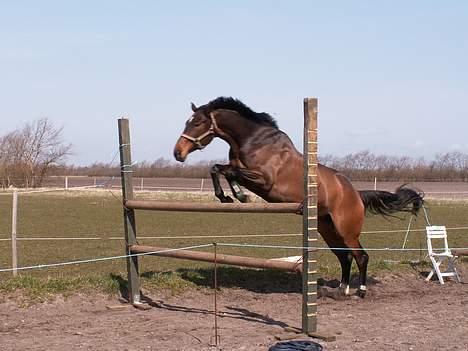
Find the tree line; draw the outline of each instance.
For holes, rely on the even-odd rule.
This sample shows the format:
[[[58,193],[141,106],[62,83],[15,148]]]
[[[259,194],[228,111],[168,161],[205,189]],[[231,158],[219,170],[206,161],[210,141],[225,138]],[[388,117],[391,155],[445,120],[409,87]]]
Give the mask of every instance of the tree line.
[[[464,181],[468,181],[468,154],[457,151],[448,152],[436,155],[434,159],[430,160],[423,158],[414,158],[407,156],[399,156],[377,155],[369,151],[363,151],[340,156],[326,155],[319,157],[320,162],[325,165],[337,169],[353,180],[372,181],[376,177],[381,181]]]
[[[427,160],[423,158],[413,158],[406,156],[377,155],[369,151],[362,151],[341,156],[327,155],[319,156],[319,162],[341,172],[351,179],[357,181],[373,181],[376,176],[379,181],[401,181],[405,182],[424,181],[468,181],[468,154],[455,151],[436,155],[433,160]],[[193,178],[208,178],[210,169],[215,163],[225,164],[227,160],[203,161],[193,164],[178,163],[169,159],[160,158],[152,162],[145,161],[134,166],[134,177],[170,177]],[[107,176],[120,176],[120,168],[116,165],[98,163],[88,166],[83,167],[65,166],[55,172],[58,175]]]
[[[21,187],[40,187],[48,176],[72,175],[97,177],[102,176],[120,176],[120,166],[116,163],[111,164],[99,162],[86,166],[77,166],[66,163],[67,157],[71,154],[72,146],[64,141],[62,137],[62,128],[57,128],[46,117],[23,126],[12,132],[0,137],[0,185],[5,188],[10,186]],[[456,151],[436,155],[432,160],[402,156],[377,155],[369,151],[361,151],[341,156],[337,156],[328,154],[319,156],[320,162],[341,172],[353,180],[370,181],[377,177],[379,181],[468,181],[468,154]],[[210,168],[216,163],[226,163],[226,160],[202,161],[193,164],[179,163],[169,159],[159,158],[154,161],[145,161],[138,164],[134,167],[134,177],[168,177],[201,178],[209,177]]]

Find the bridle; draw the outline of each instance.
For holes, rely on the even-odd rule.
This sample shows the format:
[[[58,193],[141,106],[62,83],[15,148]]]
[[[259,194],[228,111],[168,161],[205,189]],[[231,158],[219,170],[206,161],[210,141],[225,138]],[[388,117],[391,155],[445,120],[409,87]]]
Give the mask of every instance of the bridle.
[[[213,113],[210,113],[211,124],[209,128],[206,132],[201,134],[200,136],[196,137],[191,136],[185,133],[181,134],[181,137],[185,138],[195,144],[199,150],[201,150],[206,147],[206,145],[202,145],[201,143],[204,139],[210,135],[218,133],[219,129],[218,127]]]

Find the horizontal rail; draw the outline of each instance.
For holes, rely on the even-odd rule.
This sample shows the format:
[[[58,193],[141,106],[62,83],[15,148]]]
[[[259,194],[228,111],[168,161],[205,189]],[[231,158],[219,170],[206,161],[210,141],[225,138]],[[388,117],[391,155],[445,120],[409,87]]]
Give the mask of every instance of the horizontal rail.
[[[201,212],[228,212],[251,213],[297,213],[299,208],[302,204],[298,203],[200,203],[178,202],[166,202],[142,200],[127,200],[125,203],[125,208],[143,210],[166,211]]]
[[[456,256],[468,256],[468,249],[455,249],[451,250],[452,254]]]
[[[216,254],[216,262],[220,264],[256,268],[281,270],[293,272],[302,272],[302,263],[284,261],[277,259],[266,259],[251,257],[220,254]],[[206,262],[215,262],[215,257],[214,253],[184,250],[182,251],[166,251],[170,249],[149,246],[139,245],[133,245],[129,247],[132,254],[140,254],[149,253],[156,256],[168,257]]]

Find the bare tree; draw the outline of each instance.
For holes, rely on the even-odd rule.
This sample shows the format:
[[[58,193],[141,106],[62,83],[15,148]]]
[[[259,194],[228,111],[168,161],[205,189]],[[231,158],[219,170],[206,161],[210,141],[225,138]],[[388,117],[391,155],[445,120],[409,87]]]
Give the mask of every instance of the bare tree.
[[[56,128],[46,117],[27,124],[20,128],[0,138],[0,170],[2,174],[4,186],[14,185],[17,186],[27,186],[36,187],[41,185],[51,167],[63,163],[71,151],[71,145],[64,142],[62,138],[62,128]]]

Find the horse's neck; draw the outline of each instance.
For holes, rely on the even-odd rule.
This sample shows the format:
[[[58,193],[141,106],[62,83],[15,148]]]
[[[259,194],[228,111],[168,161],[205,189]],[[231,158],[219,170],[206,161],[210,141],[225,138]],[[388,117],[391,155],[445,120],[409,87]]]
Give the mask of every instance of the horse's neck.
[[[220,138],[227,138],[235,142],[240,145],[244,144],[249,137],[255,127],[256,128],[257,124],[247,119],[242,117],[238,113],[227,111],[215,116],[217,124],[222,134]]]
[[[240,149],[251,137],[254,131],[258,128],[257,124],[238,115],[237,113],[226,112],[215,117],[218,129],[218,136],[227,142],[231,148],[230,155],[234,159],[240,159]]]

